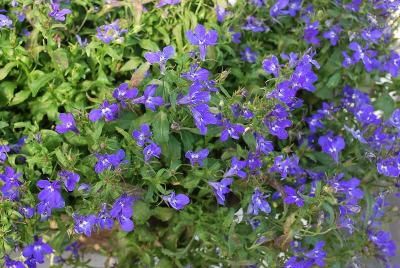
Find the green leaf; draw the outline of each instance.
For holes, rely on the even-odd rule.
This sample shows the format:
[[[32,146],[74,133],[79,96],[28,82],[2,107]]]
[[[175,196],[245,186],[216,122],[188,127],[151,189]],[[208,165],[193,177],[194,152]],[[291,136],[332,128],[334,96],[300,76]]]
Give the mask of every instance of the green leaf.
[[[151,51],[159,51],[159,49],[158,45],[154,42],[148,39],[142,39],[139,43],[139,44],[143,49]]]
[[[50,74],[37,70],[35,70],[30,74],[29,79],[28,86],[30,89],[33,97],[35,97],[41,88],[42,88],[47,84],[55,77],[54,73],[50,73]]]
[[[52,53],[51,56],[57,68],[60,68],[61,70],[65,70],[69,67],[69,63],[68,54],[66,50],[61,48],[59,48]]]
[[[151,214],[151,212],[148,206],[148,204],[142,201],[136,201],[134,205],[134,211],[133,220],[136,222],[140,223],[144,223],[150,218]]]
[[[160,111],[154,118],[151,124],[153,128],[154,138],[156,142],[157,143],[161,145],[163,144],[167,144],[169,140],[169,129],[170,123],[169,123],[167,114],[163,111]]]
[[[395,109],[396,107],[396,105],[394,101],[390,96],[389,94],[382,94],[377,100],[375,103],[375,107],[378,109],[383,111],[384,112],[384,116],[386,119],[389,118]]]
[[[128,71],[136,69],[140,64],[142,62],[141,58],[137,57],[133,57],[135,58],[132,58],[128,61],[121,67],[119,71],[124,72],[124,71]]]
[[[17,66],[17,62],[10,62],[8,63],[4,66],[4,67],[0,69],[0,81],[4,79],[15,66]]]
[[[171,208],[161,207],[157,207],[153,210],[153,214],[154,216],[162,221],[167,221],[171,219],[174,213],[174,212]]]
[[[31,90],[29,89],[25,89],[21,91],[20,91],[16,94],[15,95],[11,102],[9,104],[10,106],[19,104],[23,102],[27,99],[28,99],[31,94]]]
[[[0,83],[0,103],[1,105],[5,105],[9,103],[12,99],[14,95],[14,92],[17,87],[17,82],[5,81],[4,82]]]

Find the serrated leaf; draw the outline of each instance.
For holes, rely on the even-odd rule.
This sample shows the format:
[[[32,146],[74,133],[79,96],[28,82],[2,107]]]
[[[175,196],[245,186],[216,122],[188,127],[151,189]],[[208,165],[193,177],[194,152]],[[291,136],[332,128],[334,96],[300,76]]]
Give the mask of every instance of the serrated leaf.
[[[15,66],[17,66],[17,62],[10,62],[8,63],[4,66],[4,67],[0,69],[0,81],[4,79]]]

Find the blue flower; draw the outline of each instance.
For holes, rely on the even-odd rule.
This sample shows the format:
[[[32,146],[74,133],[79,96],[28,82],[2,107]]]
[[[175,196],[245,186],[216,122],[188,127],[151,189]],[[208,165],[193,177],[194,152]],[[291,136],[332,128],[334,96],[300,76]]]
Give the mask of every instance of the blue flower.
[[[194,166],[197,164],[202,167],[203,165],[203,160],[207,158],[209,151],[208,149],[203,149],[196,152],[194,152],[190,151],[186,152],[185,157],[190,160],[192,166]]]
[[[94,122],[104,117],[106,122],[107,121],[112,121],[116,119],[118,115],[119,109],[117,104],[110,104],[107,99],[100,105],[100,109],[95,109],[91,110],[88,117],[90,121]]]
[[[223,179],[219,182],[208,182],[209,185],[213,188],[218,204],[223,205],[225,204],[225,195],[230,192],[230,190],[229,186],[232,184],[233,180],[234,179],[228,178],[224,178],[226,179]]]
[[[123,194],[116,200],[111,210],[110,211],[110,215],[114,218],[118,219],[119,222],[122,230],[126,232],[131,232],[134,228],[134,224],[131,218],[133,214],[133,210],[132,205],[133,207],[134,198],[125,194]]]
[[[163,200],[169,203],[170,206],[177,210],[180,210],[190,203],[190,201],[189,197],[183,194],[180,194],[176,195],[175,192],[173,192],[169,195],[163,196]]]
[[[58,173],[58,174],[64,182],[64,184],[67,190],[70,192],[74,191],[76,183],[78,183],[80,179],[80,178],[79,174],[70,171],[64,170],[63,170]]]
[[[217,31],[213,30],[206,31],[206,29],[203,25],[199,24],[198,24],[193,32],[190,30],[186,32],[186,36],[189,41],[192,45],[198,46],[200,51],[200,58],[203,62],[204,61],[206,56],[206,50],[207,46],[215,46],[217,43],[218,35]]]
[[[61,113],[59,116],[59,120],[61,121],[61,125],[56,125],[55,131],[61,134],[71,131],[77,133],[79,133],[78,129],[76,128],[76,124],[73,116],[72,113]]]
[[[175,50],[173,46],[168,46],[162,49],[162,51],[152,52],[146,52],[144,55],[144,56],[149,63],[152,64],[158,63],[160,66],[160,70],[161,74],[164,74],[165,72],[165,67],[167,60],[172,58],[174,56],[175,52]]]
[[[44,263],[44,255],[49,254],[51,254],[53,251],[52,247],[48,244],[43,242],[42,238],[35,238],[35,240],[33,244],[29,245],[24,248],[22,253],[24,257],[28,259],[32,259],[35,262],[40,263]]]
[[[143,124],[140,126],[140,130],[134,130],[132,133],[132,137],[135,139],[138,146],[142,147],[144,146],[146,142],[151,142],[150,137],[152,136],[152,132],[150,130],[150,126],[147,124]]]
[[[52,11],[48,13],[49,16],[54,18],[56,20],[61,21],[65,21],[65,17],[67,14],[71,14],[73,12],[69,9],[60,9],[60,5],[57,3],[52,3],[51,6]]]
[[[153,111],[155,111],[157,106],[160,106],[164,104],[162,97],[159,96],[153,97],[156,92],[157,86],[158,85],[151,85],[147,86],[142,97],[137,98],[132,101],[132,103],[140,103],[145,105],[145,107]]]
[[[268,214],[271,212],[271,208],[269,204],[265,199],[265,198],[269,196],[263,194],[259,189],[260,188],[256,188],[252,196],[251,201],[249,205],[247,213],[254,215],[258,215],[260,210],[261,211],[265,213]]]
[[[345,143],[344,139],[340,136],[333,136],[333,132],[327,132],[329,133],[324,136],[319,137],[318,142],[322,149],[322,151],[330,155],[335,161],[337,164],[339,161],[339,155],[341,151],[345,148]]]
[[[150,144],[145,147],[143,151],[144,157],[145,162],[147,162],[153,157],[159,158],[161,154],[161,149],[156,143],[152,142]]]
[[[91,236],[92,229],[93,229],[97,222],[97,220],[96,216],[92,215],[85,216],[77,214],[73,214],[73,218],[75,223],[74,227],[74,231],[78,234],[84,234],[89,237]]]

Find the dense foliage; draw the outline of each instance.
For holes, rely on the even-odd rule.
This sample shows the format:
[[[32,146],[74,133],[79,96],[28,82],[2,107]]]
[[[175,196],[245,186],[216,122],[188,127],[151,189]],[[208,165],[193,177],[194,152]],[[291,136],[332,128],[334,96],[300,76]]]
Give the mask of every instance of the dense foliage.
[[[392,0],[213,0],[156,0],[77,0],[73,1],[3,0],[0,4],[0,183],[0,262],[7,267],[34,267],[48,256],[52,265],[61,266],[65,263],[87,268],[82,253],[90,249],[90,239],[98,239],[106,242],[93,242],[103,255],[117,258],[119,267],[354,267],[367,259],[375,259],[384,267],[391,267],[390,258],[396,255],[396,246],[384,224],[399,215],[389,201],[396,198],[400,168],[400,114],[397,76],[400,68],[400,57],[394,33],[397,28],[400,1]]]

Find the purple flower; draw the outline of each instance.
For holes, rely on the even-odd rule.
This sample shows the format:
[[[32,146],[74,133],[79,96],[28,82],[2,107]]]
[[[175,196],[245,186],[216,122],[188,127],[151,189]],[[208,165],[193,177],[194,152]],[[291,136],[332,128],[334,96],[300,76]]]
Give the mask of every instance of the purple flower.
[[[400,55],[397,53],[393,51],[391,51],[389,61],[387,61],[384,67],[384,69],[390,73],[393,77],[397,77],[400,67]]]
[[[342,54],[344,58],[343,63],[342,61],[342,66],[345,68],[349,68],[351,66],[355,64],[352,59],[352,58],[348,56],[347,52],[343,51]]]
[[[384,159],[378,161],[377,165],[377,169],[378,173],[388,177],[398,177],[400,174],[400,156],[396,157],[398,158],[392,157]]]
[[[192,45],[198,46],[200,51],[200,58],[203,62],[205,59],[207,46],[213,46],[217,44],[218,34],[216,30],[210,30],[207,32],[204,26],[200,24],[198,24],[195,29],[194,32],[190,30],[186,32],[186,36],[189,41]]]
[[[64,184],[67,190],[70,192],[74,191],[76,183],[79,182],[80,178],[79,174],[70,171],[64,170],[63,170],[58,173],[58,174],[64,182]]]
[[[313,114],[311,117],[307,118],[306,117],[306,122],[308,123],[310,130],[311,133],[315,133],[319,128],[322,129],[324,128],[324,126],[323,122],[320,120],[324,118],[324,115],[319,113],[315,113],[317,114]]]
[[[118,114],[119,110],[117,104],[109,104],[108,100],[106,100],[100,105],[100,109],[95,109],[91,110],[88,117],[90,121],[94,122],[104,117],[106,122],[107,121],[112,121],[116,119],[117,119]]]
[[[362,0],[353,0],[352,2],[346,5],[345,4],[345,8],[349,10],[354,12],[358,12],[361,4],[362,2]]]
[[[297,91],[296,89],[292,88],[292,84],[291,81],[286,80],[279,83],[274,90],[267,95],[268,98],[272,97],[277,99],[283,102],[283,103],[288,104],[292,102],[295,98]]]
[[[217,20],[220,24],[221,23],[224,21],[225,17],[226,16],[230,13],[226,11],[225,8],[219,5],[217,5],[215,9],[216,14],[217,18]]]
[[[202,91],[201,89],[201,85],[197,83],[193,83],[189,88],[189,92],[188,95],[181,97],[177,100],[177,104],[180,105],[197,105],[210,102],[211,96],[209,91]]]
[[[229,170],[225,173],[223,177],[225,178],[234,176],[235,175],[239,176],[242,180],[243,179],[248,175],[241,169],[243,169],[247,166],[247,162],[238,160],[237,157],[233,157],[231,160],[231,166]]]
[[[25,258],[30,259],[32,258],[35,262],[40,263],[44,263],[44,255],[49,254],[51,254],[53,251],[52,247],[48,244],[43,242],[42,238],[35,238],[35,240],[33,244],[26,246],[23,250],[22,254]]]
[[[180,210],[190,203],[190,201],[189,197],[183,194],[181,194],[175,195],[175,192],[173,192],[169,195],[165,196],[162,197],[164,201],[168,202],[170,206],[177,210]]]
[[[319,137],[318,142],[322,149],[322,151],[330,155],[335,161],[337,164],[339,161],[339,154],[345,147],[345,143],[344,139],[340,136],[333,136],[333,132],[329,132],[327,135]]]
[[[379,65],[379,61],[373,58],[376,56],[376,52],[372,50],[368,50],[367,47],[364,48],[360,46],[357,42],[353,42],[349,44],[349,48],[353,51],[354,51],[352,58],[353,63],[358,63],[361,59],[367,72],[371,72],[372,70],[377,68]]]
[[[98,225],[99,223],[99,228],[102,230],[106,229],[111,230],[114,224],[114,222],[111,216],[109,211],[107,209],[107,204],[103,202],[101,210],[97,217]]]
[[[100,154],[96,154],[96,157],[98,160],[95,166],[95,171],[96,173],[100,173],[104,171],[104,170],[108,170],[112,168],[117,168],[120,164],[129,162],[126,160],[124,160],[125,156],[125,152],[123,149],[119,149],[115,154],[106,154],[102,155]]]
[[[29,218],[28,219],[33,217],[35,213],[35,212],[34,208],[28,206],[26,207],[21,207],[20,206],[19,211],[25,218]]]
[[[71,131],[77,133],[79,133],[78,129],[76,128],[76,124],[73,116],[72,113],[62,113],[59,115],[59,119],[61,122],[61,124],[56,126],[55,130],[59,133],[62,134]]]
[[[12,167],[6,166],[3,174],[0,174],[0,178],[4,183],[2,187],[1,186],[1,191],[4,197],[9,199],[15,202],[18,198],[19,193],[18,189],[22,184],[21,180],[20,179],[22,175],[22,173],[16,173]]]
[[[151,142],[150,137],[152,136],[152,132],[150,130],[150,126],[147,124],[143,124],[140,126],[140,130],[134,130],[132,133],[132,137],[135,139],[138,146],[142,147],[144,146],[146,142]]]
[[[396,243],[392,240],[391,239],[391,235],[389,232],[385,232],[385,231],[380,230],[377,232],[368,231],[368,236],[369,238],[385,256],[396,256],[397,246],[396,248]]]
[[[156,144],[152,142],[150,144],[145,147],[143,151],[144,157],[145,162],[147,162],[153,157],[159,158],[161,153],[161,148]]]
[[[268,202],[264,199],[268,197],[269,196],[263,194],[259,189],[260,188],[256,188],[252,196],[251,201],[249,205],[247,213],[250,214],[254,215],[258,215],[260,210],[261,211],[265,213],[268,214],[271,212],[271,208]]]
[[[160,0],[160,2],[155,6],[158,8],[168,5],[176,5],[182,2],[180,1],[182,0]]]
[[[313,64],[317,69],[320,67],[317,61],[313,60],[311,56],[309,55],[305,55],[298,65],[296,67],[294,72],[293,73],[291,78],[292,88],[297,90],[300,89],[304,89],[308,91],[313,92],[315,91],[315,86],[312,84],[318,80],[318,79],[317,75],[313,72],[312,67]]]
[[[191,108],[191,110],[196,126],[199,130],[201,135],[206,135],[207,133],[207,125],[211,124],[215,124],[217,123],[217,119],[214,114],[209,111],[209,106],[206,104],[201,104]]]
[[[238,140],[245,130],[245,129],[242,125],[238,124],[231,124],[229,120],[226,120],[224,123],[224,128],[222,132],[220,137],[221,141],[227,141],[229,136],[234,139],[237,140]]]
[[[318,33],[319,33],[318,29],[319,25],[319,21],[316,21],[312,23],[307,23],[307,25],[304,31],[304,38],[307,44],[318,45],[319,45],[320,41],[318,38]]]
[[[280,155],[274,158],[274,165],[270,168],[269,172],[277,172],[281,175],[282,179],[286,179],[288,175],[298,175],[303,173],[303,169],[299,166],[299,158],[296,154],[291,157],[287,157],[286,160],[283,155]]]
[[[284,198],[284,202],[287,204],[295,204],[299,207],[305,206],[304,205],[304,201],[297,193],[296,189],[293,188],[285,185],[284,188],[285,194],[286,192],[286,197]]]
[[[125,194],[123,194],[116,200],[111,210],[110,211],[110,215],[114,218],[118,219],[118,220],[123,231],[128,232],[132,231],[134,228],[134,224],[132,220],[129,218],[131,218],[133,214],[133,210],[132,205],[133,207],[134,198]]]
[[[65,251],[71,251],[72,253],[72,255],[76,260],[79,256],[79,249],[81,245],[82,244],[80,244],[76,241],[73,242],[65,247]]]
[[[324,267],[325,265],[326,252],[323,250],[324,244],[325,246],[325,241],[320,241],[318,242],[317,242],[313,250],[310,251],[304,254],[304,255],[316,265],[320,267]]]
[[[5,255],[5,267],[8,268],[24,268],[26,267],[22,262],[13,260],[7,255]]]
[[[150,85],[148,86],[147,86],[142,97],[137,98],[132,101],[134,103],[141,103],[145,105],[145,107],[153,111],[155,111],[157,106],[159,106],[163,105],[163,98],[159,96],[153,97],[156,92],[156,90],[158,86],[156,85]]]
[[[120,36],[124,33],[128,31],[126,30],[121,30],[118,25],[118,21],[114,21],[113,23],[109,24],[103,25],[97,28],[97,34],[96,36],[102,41],[107,44],[115,40],[115,41],[122,42],[124,38]]]
[[[289,55],[288,55],[284,53],[281,54],[281,58],[284,60],[288,61],[290,69],[291,68],[292,68],[296,65],[298,58],[298,54],[293,52],[290,52]]]
[[[5,162],[7,159],[7,153],[10,152],[10,147],[7,145],[0,145],[0,164]]]
[[[240,52],[241,58],[244,61],[246,61],[250,63],[255,63],[257,61],[258,53],[254,51],[252,51],[250,47],[245,47],[244,51]]]
[[[262,166],[263,164],[259,157],[257,155],[250,152],[249,151],[248,157],[246,163],[246,164],[250,171],[253,171],[251,172],[256,173],[255,171],[259,170]]]
[[[189,72],[185,73],[182,73],[181,76],[193,82],[198,81],[207,81],[210,74],[210,73],[207,69],[201,68],[200,68],[198,64],[191,64],[190,67]]]
[[[262,63],[262,64],[264,71],[270,74],[273,74],[277,79],[279,76],[280,65],[277,57],[273,55],[272,55],[270,59],[264,59]]]
[[[368,104],[364,104],[356,108],[355,116],[357,120],[365,125],[374,124],[374,125],[378,125],[380,124],[380,120],[378,118],[374,113],[374,111],[375,111],[373,106]]]
[[[257,133],[254,134],[254,135],[256,139],[256,151],[258,154],[261,153],[267,155],[274,150],[274,148],[272,142],[265,139],[261,134]]]
[[[371,43],[377,44],[382,35],[382,33],[380,30],[371,28],[373,29],[365,29],[361,31],[361,35],[364,40]]]
[[[218,182],[208,182],[209,185],[213,188],[218,204],[223,205],[225,204],[225,195],[230,192],[230,190],[229,186],[232,184],[233,180],[234,179],[229,178],[225,178]]]
[[[242,27],[243,30],[248,30],[254,32],[266,32],[270,30],[269,27],[264,25],[264,22],[252,16],[248,16],[246,19],[246,24],[243,26]]]
[[[92,229],[93,229],[97,222],[97,220],[96,216],[92,215],[85,216],[76,214],[73,214],[73,218],[75,223],[74,228],[75,233],[80,234],[84,234],[89,237],[91,236]]]
[[[400,109],[395,109],[397,110],[394,110],[389,120],[389,124],[390,124],[395,127],[400,131]],[[0,151],[1,153],[1,149]]]
[[[323,37],[329,40],[332,46],[336,46],[338,41],[339,41],[339,36],[342,31],[342,27],[341,29],[340,25],[334,25],[330,30],[323,33]]]
[[[241,37],[241,33],[239,32],[232,32],[232,42],[236,44],[240,44],[241,40],[240,41]]]
[[[0,29],[3,28],[10,28],[12,27],[12,23],[13,23],[11,19],[7,16],[2,14],[0,14]]]
[[[125,108],[126,106],[125,100],[135,98],[138,94],[138,89],[136,88],[129,89],[129,87],[128,83],[123,83],[118,86],[118,87],[114,89],[113,93],[113,97],[118,101],[121,101],[122,107]]]
[[[264,119],[264,123],[268,128],[271,134],[278,137],[280,139],[287,139],[288,137],[288,133],[285,128],[292,126],[292,122],[288,119],[287,120],[288,114],[288,113],[284,107],[280,104],[277,104],[271,112]]]
[[[353,137],[354,138],[358,140],[362,143],[367,143],[367,142],[363,136],[361,131],[359,130],[354,129],[347,127],[349,126],[344,125],[344,129],[349,132],[350,132],[350,133]]]
[[[160,70],[161,74],[164,74],[165,70],[165,66],[168,59],[170,59],[174,56],[175,52],[175,50],[173,46],[168,46],[163,48],[163,51],[152,52],[148,52],[144,54],[144,56],[149,63],[152,64],[158,63],[160,66]]]
[[[191,165],[194,166],[197,164],[202,167],[203,165],[203,160],[206,159],[209,153],[209,150],[207,149],[203,149],[196,152],[194,152],[190,151],[186,152],[185,157],[190,160]]]
[[[61,21],[65,21],[65,15],[70,14],[73,12],[69,9],[61,9],[60,11],[60,7],[58,3],[52,3],[51,5],[52,11],[48,13],[49,16],[54,18],[56,20]]]
[[[65,204],[64,200],[61,194],[61,182],[57,180],[53,182],[51,182],[47,180],[40,180],[37,182],[37,186],[42,189],[39,194],[38,197],[40,201],[48,203],[48,205],[50,209],[57,208],[62,208],[66,205]]]

